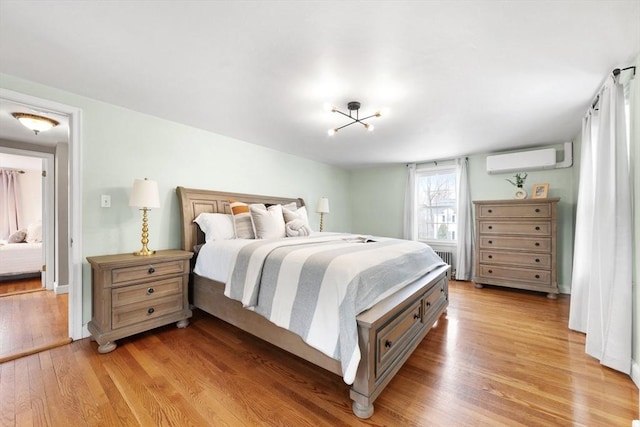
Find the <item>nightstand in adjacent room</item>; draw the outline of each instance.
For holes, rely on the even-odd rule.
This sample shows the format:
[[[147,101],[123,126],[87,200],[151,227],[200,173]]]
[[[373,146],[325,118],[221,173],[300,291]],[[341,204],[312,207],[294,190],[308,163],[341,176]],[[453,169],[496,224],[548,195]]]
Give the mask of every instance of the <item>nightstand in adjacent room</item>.
[[[116,349],[115,340],[171,323],[177,321],[177,327],[184,328],[189,324],[188,320],[192,315],[188,303],[188,282],[191,252],[176,250],[161,250],[150,256],[136,256],[132,254],[122,254],[91,257],[86,258],[92,267],[92,319],[88,325],[88,329],[99,345],[98,352],[107,353]]]

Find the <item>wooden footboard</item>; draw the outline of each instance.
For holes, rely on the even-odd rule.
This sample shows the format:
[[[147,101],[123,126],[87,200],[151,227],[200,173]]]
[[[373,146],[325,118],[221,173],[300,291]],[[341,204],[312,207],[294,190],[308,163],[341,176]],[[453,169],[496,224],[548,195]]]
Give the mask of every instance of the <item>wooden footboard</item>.
[[[447,272],[450,266],[441,266],[381,301],[366,311],[357,316],[361,360],[350,392],[354,414],[361,418],[369,418],[373,413],[373,403],[446,309],[448,305],[448,291]],[[252,311],[244,309],[240,302],[225,297],[223,284],[193,274],[192,287],[192,299],[195,306],[233,325],[333,373],[342,376],[341,363],[329,357],[305,343],[298,335],[279,327]],[[251,203],[285,203],[296,202],[299,207],[304,205],[303,199],[281,198],[190,189],[178,187],[177,192],[180,200],[182,223],[182,249],[193,252],[194,246],[204,242],[204,237],[192,220],[201,212],[220,213],[229,213],[229,198]]]

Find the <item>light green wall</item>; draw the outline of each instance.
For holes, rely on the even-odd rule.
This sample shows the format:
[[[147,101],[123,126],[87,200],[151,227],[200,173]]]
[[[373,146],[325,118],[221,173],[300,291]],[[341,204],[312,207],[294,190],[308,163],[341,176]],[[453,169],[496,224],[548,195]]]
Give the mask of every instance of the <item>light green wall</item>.
[[[141,213],[127,205],[133,179],[146,177],[158,181],[162,206],[149,212],[150,249],[178,248],[180,244],[180,217],[175,187],[180,186],[236,192],[304,198],[308,206],[311,225],[317,229],[320,217],[314,212],[318,197],[327,196],[332,204],[331,213],[325,219],[325,231],[347,231],[351,229],[350,212],[340,207],[348,206],[348,173],[341,169],[140,113],[6,75],[0,73],[0,87],[25,94],[54,101],[82,109],[83,257],[114,253],[131,252],[140,249]],[[90,271],[86,261],[83,268],[83,319],[86,324],[91,313]],[[111,208],[100,208],[101,194],[111,195]]]
[[[353,231],[357,233],[399,237],[403,236],[403,218],[404,198],[407,173],[405,165],[390,166],[351,171],[350,185]],[[549,197],[560,197],[558,231],[558,280],[561,291],[568,292],[570,287],[573,246],[574,215],[576,200],[576,186],[574,182],[574,167],[569,168],[529,172],[524,187],[529,193],[533,184],[546,183],[550,184]],[[513,186],[504,179],[511,178],[513,174],[489,175],[486,171],[486,154],[469,156],[470,187],[472,200],[495,200],[512,198]],[[563,145],[549,146],[555,148],[561,153]],[[559,154],[560,161],[563,154]]]

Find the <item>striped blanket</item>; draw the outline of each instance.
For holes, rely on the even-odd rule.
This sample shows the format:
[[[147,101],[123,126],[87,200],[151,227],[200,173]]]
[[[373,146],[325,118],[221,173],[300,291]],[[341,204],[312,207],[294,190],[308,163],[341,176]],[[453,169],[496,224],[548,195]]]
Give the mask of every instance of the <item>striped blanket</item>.
[[[306,343],[341,362],[344,383],[353,384],[361,355],[359,349],[356,316],[387,296],[444,263],[428,245],[419,242],[377,237],[374,242],[367,242],[352,235],[335,234],[329,236],[258,240],[243,247],[237,254],[225,288],[225,295],[240,302],[276,324],[301,336]]]

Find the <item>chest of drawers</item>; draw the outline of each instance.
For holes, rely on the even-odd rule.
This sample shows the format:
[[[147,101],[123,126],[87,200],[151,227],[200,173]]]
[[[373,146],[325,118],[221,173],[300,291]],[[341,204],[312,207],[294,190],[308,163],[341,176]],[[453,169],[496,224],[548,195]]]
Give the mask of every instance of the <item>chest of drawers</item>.
[[[188,305],[188,285],[189,263],[193,253],[179,250],[164,250],[150,256],[136,256],[132,254],[122,254],[91,257],[87,258],[92,268],[92,319],[88,325],[88,329],[99,345],[98,349],[99,353],[108,353],[116,348],[115,340],[171,323],[176,321],[178,327],[186,327],[192,314]]]
[[[474,281],[477,287],[487,284],[545,292],[549,298],[556,298],[558,292],[556,264],[557,208],[558,197],[548,199],[474,201],[476,221],[475,264],[475,274]]]

